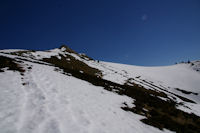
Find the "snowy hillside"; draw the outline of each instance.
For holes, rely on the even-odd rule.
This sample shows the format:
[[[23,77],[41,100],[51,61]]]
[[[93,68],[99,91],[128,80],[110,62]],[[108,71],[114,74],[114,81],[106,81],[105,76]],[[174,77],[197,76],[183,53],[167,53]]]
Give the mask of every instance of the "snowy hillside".
[[[135,132],[140,133],[153,132],[200,132],[200,84],[199,61],[195,61],[191,63],[179,64],[171,66],[159,67],[144,67],[97,61],[83,54],[79,54],[65,46],[56,49],[45,51],[15,50],[0,50],[0,133],[69,133],[130,133]]]

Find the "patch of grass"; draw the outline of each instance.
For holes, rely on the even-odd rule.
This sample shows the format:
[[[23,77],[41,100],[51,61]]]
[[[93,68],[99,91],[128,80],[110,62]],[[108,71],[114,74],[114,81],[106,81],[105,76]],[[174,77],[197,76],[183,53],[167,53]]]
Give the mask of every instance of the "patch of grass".
[[[193,114],[189,114],[180,110],[179,111],[176,107],[176,103],[174,101],[170,100],[166,101],[162,100],[155,96],[150,95],[153,94],[157,94],[152,91],[151,92],[143,90],[144,89],[137,86],[130,87],[128,86],[127,85],[126,90],[121,90],[125,92],[121,93],[136,99],[134,103],[136,107],[132,108],[128,107],[122,107],[122,109],[135,113],[146,116],[146,118],[142,120],[141,121],[149,125],[155,126],[156,127],[162,130],[164,128],[181,133],[184,132],[193,132],[197,133],[200,132],[200,117],[197,116]],[[149,110],[147,111],[144,110]]]
[[[1,64],[0,62],[0,68],[1,72],[3,72],[2,68],[8,68],[8,70],[19,71],[21,73],[25,72],[25,71],[20,65],[16,63],[18,61],[15,60],[4,56],[0,56],[0,60]]]
[[[52,58],[43,58],[43,61],[53,64],[58,67],[72,71],[77,72],[82,72],[89,75],[96,77],[101,77],[102,75],[101,71],[100,71],[97,69],[91,67],[86,64],[85,63],[78,60],[73,57],[74,56],[67,55],[67,57],[64,57],[64,56],[60,54],[61,59],[59,59],[55,56],[50,57]],[[67,60],[68,57],[71,60]]]
[[[190,94],[197,95],[199,94],[194,92],[183,90],[178,88],[174,88],[177,90],[185,94]]]

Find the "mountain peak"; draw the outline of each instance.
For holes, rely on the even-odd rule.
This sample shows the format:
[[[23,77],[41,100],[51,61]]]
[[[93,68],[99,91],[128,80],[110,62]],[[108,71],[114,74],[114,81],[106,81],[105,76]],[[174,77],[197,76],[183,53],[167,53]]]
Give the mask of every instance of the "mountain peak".
[[[62,49],[60,48],[69,48],[67,45],[63,44],[58,48]]]
[[[67,46],[68,45],[62,44],[64,45],[61,45],[59,49],[62,51],[65,51],[71,53],[78,53],[76,52]]]

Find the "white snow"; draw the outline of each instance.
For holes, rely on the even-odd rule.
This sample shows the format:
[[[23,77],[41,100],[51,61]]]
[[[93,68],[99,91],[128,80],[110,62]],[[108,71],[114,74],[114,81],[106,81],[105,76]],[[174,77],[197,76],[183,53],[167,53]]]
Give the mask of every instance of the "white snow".
[[[98,69],[102,71],[103,75],[103,78],[110,81],[122,84],[126,83],[126,81],[130,78],[134,78],[133,83],[139,84],[140,85],[148,89],[156,89],[160,91],[163,91],[162,89],[156,88],[151,85],[150,85],[143,81],[144,80],[151,84],[155,85],[167,91],[164,91],[166,93],[171,97],[171,96],[176,97],[178,102],[182,102],[186,105],[182,106],[179,106],[179,109],[184,110],[182,111],[190,110],[186,112],[193,113],[200,116],[200,81],[200,73],[196,71],[197,68],[198,70],[199,63],[200,62],[196,61],[198,63],[193,66],[193,67],[189,64],[179,64],[170,66],[148,67],[130,65],[107,62],[100,61],[98,64],[96,61],[88,61],[81,59],[77,58],[80,60],[84,62],[90,66]],[[194,106],[188,106],[191,105],[183,101],[177,97],[167,92],[171,92],[173,93],[187,98],[192,100],[196,102],[198,104],[194,104]],[[187,91],[191,92],[198,93],[198,95],[190,94],[185,94],[175,89],[178,88]],[[189,108],[191,109],[186,108],[185,106],[191,107]],[[165,100],[167,99],[162,99]],[[195,70],[194,69],[195,66]]]
[[[123,111],[121,108],[125,102],[131,107],[134,100],[125,96],[120,96],[115,93],[104,90],[102,87],[96,87],[89,83],[73,77],[61,74],[61,73],[54,71],[54,67],[25,62],[28,66],[32,65],[33,66],[31,70],[26,72],[22,80],[20,74],[17,72],[7,71],[0,74],[0,130],[3,133],[11,132],[9,133],[32,133],[64,133],[68,132],[73,133],[119,133],[128,133],[135,132],[139,133],[150,132],[170,132],[167,130],[162,131],[153,127],[144,124],[139,120],[144,117],[129,112]],[[141,85],[148,89],[151,89],[154,87],[148,84],[149,83],[162,88],[167,91],[171,92],[195,101],[198,104],[183,102],[180,98],[176,97],[177,102],[182,102],[185,104],[176,108],[200,116],[200,73],[195,70],[199,70],[199,63],[192,66],[188,64],[180,64],[162,67],[145,67],[121,64],[106,62],[89,61],[81,58],[77,54],[66,52],[65,49],[52,49],[54,50],[31,52],[31,54],[37,60],[44,58],[50,58],[51,56],[55,56],[59,59],[61,59],[60,54],[64,56],[69,55],[74,57],[74,58],[102,71],[103,75],[103,78],[117,83],[124,84],[129,78],[133,78],[132,82]],[[175,89],[176,88],[197,93],[199,95],[185,94]],[[20,50],[1,50],[0,52],[11,52],[18,51]],[[18,57],[13,55],[6,55],[7,56],[13,58]],[[166,92],[170,98],[172,94]],[[70,62],[70,57],[65,59]],[[160,91],[164,91],[158,88],[154,88]],[[21,85],[26,82],[25,86]],[[0,55],[5,55],[5,54],[0,53]],[[166,99],[159,97],[164,100]],[[29,57],[30,55],[25,55]]]
[[[200,96],[198,95],[189,94],[185,94],[175,89],[178,88],[184,90],[189,91],[200,94],[200,88],[199,90],[200,82],[200,73],[195,70],[199,70],[199,61],[194,61],[194,66],[191,66],[191,64],[186,64],[184,63],[170,66],[158,67],[147,67],[128,65],[115,63],[105,62],[100,61],[100,62],[93,61],[89,61],[82,58],[78,55],[74,53],[72,53],[66,52],[64,46],[63,49],[55,49],[46,51],[42,51],[32,52],[30,53],[36,58],[34,59],[50,58],[51,56],[55,56],[59,59],[61,59],[62,58],[58,55],[60,54],[64,56],[68,55],[74,57],[74,58],[83,62],[90,66],[98,69],[102,71],[103,75],[103,78],[108,80],[122,84],[123,84],[130,78],[134,78],[133,84],[134,83],[138,84],[148,89],[152,89],[152,85],[151,87],[146,83],[143,80],[165,89],[167,91],[174,93],[192,100],[199,104],[200,104]],[[70,61],[70,58],[66,58],[67,61]],[[157,88],[160,91],[164,91]],[[140,77],[141,78],[136,78],[136,77]],[[171,94],[168,95],[171,96]]]
[[[62,46],[61,51],[65,51],[66,49],[67,48],[63,47]]]
[[[54,50],[45,51],[41,51],[31,52],[32,55],[37,59],[50,58],[52,56],[58,56],[58,55],[60,51],[59,49],[52,49]],[[58,58],[59,60],[59,57]]]
[[[7,72],[0,73],[0,125],[1,133],[66,133],[68,132],[73,133],[130,133],[135,132],[139,133],[150,132],[170,132],[167,130],[162,131],[156,128],[146,125],[140,121],[143,117],[121,109],[125,101],[130,106],[134,106],[132,103],[133,99],[125,96],[121,96],[115,93],[104,90],[102,87],[96,87],[89,83],[71,76],[64,75],[58,72],[54,71],[54,67],[26,62],[27,66],[32,66],[32,69],[26,71],[24,76],[20,76],[18,72],[7,71]],[[22,83],[26,83],[23,87]]]
[[[187,96],[197,102],[200,103],[200,97],[198,96],[189,95],[181,93],[182,92],[178,92],[173,88],[178,88],[183,90],[190,91],[198,93],[200,93],[200,74],[197,72],[189,68],[189,66],[185,64],[181,64],[169,66],[161,67],[146,67],[127,65],[114,63],[103,62],[101,63],[105,65],[110,67],[119,73],[114,74],[112,73],[106,73],[104,77],[106,79],[113,81],[119,81],[123,84],[127,78],[134,78],[140,76],[142,76],[139,78],[149,81],[153,82],[153,84],[165,86],[166,88],[170,87],[172,89],[168,89],[171,91],[177,93],[179,93],[179,95]],[[125,74],[126,78],[122,76]],[[126,73],[123,71],[124,69]],[[122,75],[119,74],[122,73]]]
[[[29,50],[19,49],[2,49],[4,50],[0,50],[0,52],[4,52],[8,53],[13,52],[23,51],[27,51]]]
[[[185,103],[185,106],[187,106],[187,107],[184,107],[184,106],[178,106],[177,108],[184,111],[184,112],[192,113],[197,115],[200,116],[200,111],[199,111],[200,110],[200,104],[194,104],[194,103]],[[188,108],[189,107],[189,108]]]
[[[16,133],[17,131],[18,125],[17,125],[19,121],[19,116],[21,115],[22,111],[23,104],[24,100],[24,94],[23,87],[21,83],[21,77],[19,73],[17,72],[7,71],[3,73],[0,73],[0,132],[3,133]]]

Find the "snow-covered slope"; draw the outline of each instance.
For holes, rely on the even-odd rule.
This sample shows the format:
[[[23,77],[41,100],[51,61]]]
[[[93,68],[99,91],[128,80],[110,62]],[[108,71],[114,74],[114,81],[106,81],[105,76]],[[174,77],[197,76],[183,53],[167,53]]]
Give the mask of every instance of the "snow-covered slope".
[[[179,64],[171,66],[161,67],[144,67],[97,61],[90,58],[83,54],[79,54],[75,52],[67,47],[60,47],[62,48],[45,51],[9,50],[1,50],[0,55],[2,58],[7,57],[12,59],[25,71],[12,71],[12,67],[1,64],[0,69],[4,72],[0,72],[0,133],[64,133],[68,132],[73,133],[130,133],[135,132],[139,133],[150,132],[172,132],[170,130],[181,132],[181,124],[190,124],[195,127],[196,133],[200,129],[199,125],[200,119],[200,74],[198,71],[198,60],[192,64]],[[148,103],[143,103],[145,98],[136,95],[147,96],[157,102],[168,105],[180,114],[185,112],[184,117],[185,122],[173,121],[177,122],[179,127],[175,128],[164,121],[161,127],[157,122],[155,125],[154,114],[150,111],[155,111],[154,107]],[[185,119],[191,119],[195,117],[194,122],[189,122]],[[127,87],[130,92],[120,91]],[[138,108],[142,102],[143,111]],[[175,119],[169,115],[166,118]],[[135,94],[134,88],[137,90],[138,94]],[[148,121],[139,121],[147,118]],[[94,78],[90,79],[91,75]],[[182,119],[182,115],[179,119]]]
[[[149,89],[156,89],[160,91],[167,92],[171,92],[180,96],[182,96],[192,100],[196,102],[198,104],[184,103],[192,109],[190,110],[187,109],[189,108],[185,108],[185,112],[186,111],[192,112],[200,116],[200,73],[194,70],[195,69],[188,64],[179,64],[170,66],[154,67],[145,67],[128,65],[113,63],[106,62],[102,62],[102,65],[111,69],[115,71],[109,71],[105,72],[105,74],[104,78],[110,80],[114,82],[126,83],[127,79],[132,78],[134,78],[133,82],[141,85]],[[103,67],[102,70],[104,70]]]
[[[70,76],[67,76],[55,71],[53,67],[49,66],[25,62],[24,64],[25,68],[31,67],[31,69],[26,71],[22,77],[18,72],[8,71],[4,73],[0,73],[0,84],[1,96],[0,108],[1,113],[0,118],[1,118],[0,125],[1,133],[13,132],[26,133],[68,133],[66,132],[75,133],[98,133],[103,132],[112,133],[130,133],[134,131],[139,132],[162,132],[157,129],[146,125],[139,121],[142,117],[138,115],[126,112],[121,109],[122,103],[126,102],[129,106],[133,106],[129,97],[125,96],[121,96],[105,90],[101,87],[97,87],[86,82]]]

